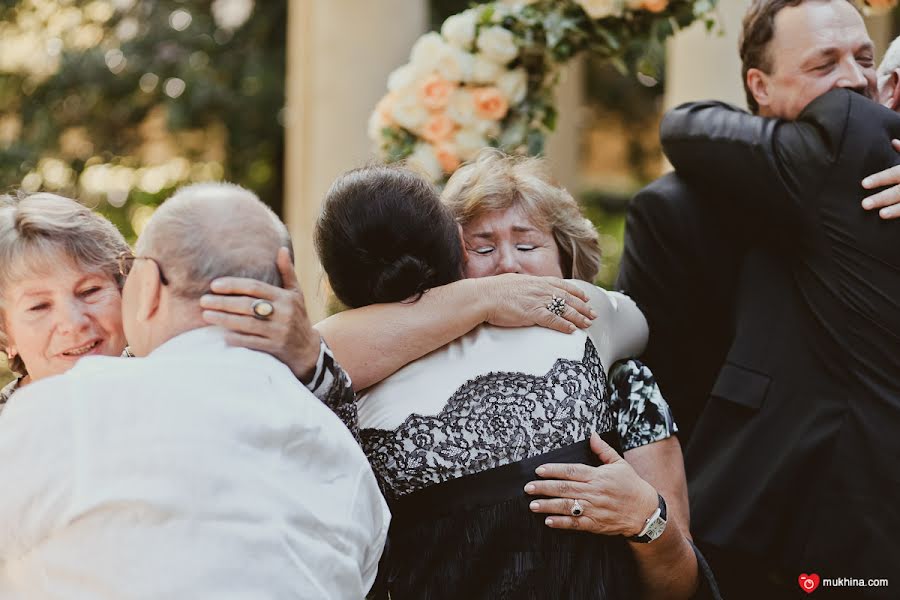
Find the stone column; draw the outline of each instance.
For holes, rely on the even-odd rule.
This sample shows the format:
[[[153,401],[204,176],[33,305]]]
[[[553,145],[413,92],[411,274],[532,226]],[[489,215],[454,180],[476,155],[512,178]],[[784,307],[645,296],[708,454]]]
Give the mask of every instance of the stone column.
[[[750,0],[720,0],[716,9],[718,23],[724,34],[718,35],[715,30],[709,34],[700,22],[675,36],[668,42],[667,59],[666,89],[664,103],[666,109],[688,101],[707,99],[717,99],[743,107],[747,107],[741,79],[741,64],[738,54],[738,39],[740,34],[742,17],[750,5]]]
[[[315,322],[326,316],[326,296],[320,267],[315,257],[311,235],[321,200],[333,180],[339,173],[372,160],[371,146],[366,134],[369,114],[385,91],[388,74],[406,61],[413,43],[427,28],[427,3],[423,0],[379,0],[375,2],[361,2],[357,0],[290,0],[288,16],[286,147],[284,216],[294,240],[297,270],[311,319]]]
[[[582,184],[579,177],[582,157],[580,144],[581,132],[584,127],[585,106],[584,101],[584,83],[585,71],[583,58],[577,58],[565,65],[561,80],[555,94],[558,117],[555,131],[548,137],[545,149],[545,154],[552,172],[556,179],[573,194],[577,196],[581,190]]]

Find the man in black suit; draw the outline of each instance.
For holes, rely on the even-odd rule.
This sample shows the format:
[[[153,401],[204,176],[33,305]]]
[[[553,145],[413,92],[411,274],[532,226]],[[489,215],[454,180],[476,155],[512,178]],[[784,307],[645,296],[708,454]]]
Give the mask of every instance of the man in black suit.
[[[861,178],[896,162],[889,138],[900,135],[900,119],[854,92],[834,92],[811,104],[813,99],[834,87],[872,94],[875,78],[872,47],[859,14],[844,0],[757,0],[745,17],[742,52],[749,105],[762,115],[804,119],[794,125],[762,127],[763,120],[710,103],[679,110],[666,118],[664,144],[682,179],[664,178],[640,194],[630,210],[627,244],[620,284],[646,310],[652,333],[646,359],[681,421],[680,408],[697,413],[710,377],[721,366],[688,446],[687,463],[695,537],[705,546],[726,598],[775,598],[801,594],[798,575],[817,572],[821,577],[888,577],[900,562],[900,546],[892,536],[900,532],[898,480],[890,460],[900,458],[900,448],[887,443],[891,425],[900,425],[900,268],[888,240],[900,238],[900,223],[888,223],[861,209]],[[651,280],[652,266],[683,257],[693,260],[671,287]],[[693,289],[700,305],[691,309],[671,303],[699,281],[710,286]],[[707,379],[666,381],[667,371],[688,374],[693,367]],[[884,588],[853,589],[851,597],[884,597]],[[668,293],[651,297],[653,286]],[[785,135],[794,126],[800,133]]]

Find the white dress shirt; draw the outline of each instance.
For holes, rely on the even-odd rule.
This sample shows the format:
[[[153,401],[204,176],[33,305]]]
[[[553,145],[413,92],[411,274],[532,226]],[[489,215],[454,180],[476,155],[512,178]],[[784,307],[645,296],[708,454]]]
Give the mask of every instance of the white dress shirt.
[[[30,384],[17,391],[0,417],[0,481],[4,481],[0,513],[0,594],[5,598],[82,600],[86,599],[362,599],[373,582],[391,518],[365,456],[338,418],[298,383],[288,368],[269,355],[226,346],[222,330],[206,327],[177,336],[144,358],[85,357],[69,373]]]

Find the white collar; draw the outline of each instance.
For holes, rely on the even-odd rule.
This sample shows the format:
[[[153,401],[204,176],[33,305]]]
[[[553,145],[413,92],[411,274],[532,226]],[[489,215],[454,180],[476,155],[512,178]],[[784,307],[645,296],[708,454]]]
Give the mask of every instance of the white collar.
[[[187,331],[168,340],[149,353],[148,357],[152,357],[185,354],[195,355],[199,352],[206,352],[212,350],[222,350],[228,347],[225,338],[226,333],[225,329],[215,326],[209,326]]]

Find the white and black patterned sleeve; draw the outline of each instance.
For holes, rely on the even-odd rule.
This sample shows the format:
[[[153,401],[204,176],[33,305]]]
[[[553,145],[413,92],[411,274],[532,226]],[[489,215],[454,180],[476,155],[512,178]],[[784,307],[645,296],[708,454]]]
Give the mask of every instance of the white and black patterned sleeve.
[[[648,367],[638,360],[631,359],[616,363],[610,371],[611,400],[618,411],[618,431],[621,439],[623,452],[632,449],[670,437],[678,432],[670,407],[662,395],[653,374]]]
[[[356,440],[360,441],[356,396],[349,376],[336,361],[333,354],[324,339],[320,340],[320,351],[312,381],[306,385],[309,390],[341,419],[351,432]]]
[[[22,379],[15,379],[1,389],[0,390],[0,413],[2,413],[4,407],[7,401],[11,396],[18,386],[21,380]]]

